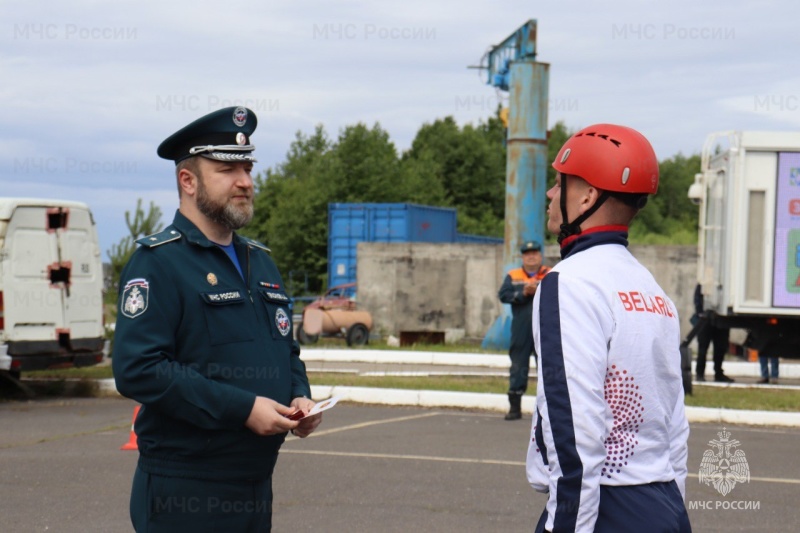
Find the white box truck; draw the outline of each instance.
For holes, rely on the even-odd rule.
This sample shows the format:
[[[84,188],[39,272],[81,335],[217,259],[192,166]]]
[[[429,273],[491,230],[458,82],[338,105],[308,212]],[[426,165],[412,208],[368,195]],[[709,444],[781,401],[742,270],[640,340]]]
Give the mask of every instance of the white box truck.
[[[21,198],[0,198],[0,370],[18,376],[21,371],[58,367],[87,366],[101,362],[104,340],[103,307],[103,272],[95,223],[88,206],[80,202]]]
[[[800,359],[800,132],[725,132],[709,135],[701,157],[701,169],[689,191],[689,197],[700,205],[698,278],[712,323],[749,331],[745,346],[759,351],[761,355]]]

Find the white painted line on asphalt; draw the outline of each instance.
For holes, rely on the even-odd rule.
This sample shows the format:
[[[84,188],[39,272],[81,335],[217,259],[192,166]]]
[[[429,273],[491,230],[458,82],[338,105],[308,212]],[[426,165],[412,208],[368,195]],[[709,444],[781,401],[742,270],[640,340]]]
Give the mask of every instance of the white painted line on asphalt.
[[[522,467],[526,466],[525,462],[483,459],[442,457],[438,456],[427,456],[396,454],[387,454],[356,452],[344,452],[313,450],[293,450],[282,449],[280,453],[286,453],[316,455],[368,458],[433,461],[440,462],[450,462],[476,464],[489,464],[496,465],[517,466]],[[751,476],[749,481],[771,483],[796,484],[800,484],[800,480],[796,479],[775,478],[769,477],[759,477]],[[694,478],[699,478],[698,474],[689,473],[687,477]]]
[[[789,479],[781,478],[763,477],[759,477],[751,476],[750,479],[751,482],[781,483],[786,484],[800,484],[800,479]],[[694,478],[699,478],[698,474],[689,473],[687,477]]]
[[[476,464],[485,464],[524,467],[526,463],[518,461],[509,461],[485,459],[461,458],[396,454],[363,453],[351,452],[339,452],[315,450],[288,450],[282,448],[280,453],[286,453],[316,455],[367,458],[414,460],[442,462],[448,462]]]
[[[282,448],[281,453],[347,457],[366,458],[396,459],[401,460],[416,460],[427,461],[476,464],[486,464],[512,466],[522,467],[526,466],[526,462],[483,459],[442,457],[438,456],[426,456],[399,454],[388,454],[357,452],[345,452],[314,450],[304,450],[288,449]],[[750,481],[755,482],[793,484],[800,484],[800,480],[794,479],[750,476]],[[688,478],[699,478],[698,474],[689,473]]]
[[[437,416],[441,413],[433,412],[421,414],[387,419],[382,419],[329,429],[329,430],[316,431],[307,437],[304,438],[318,437],[340,432],[374,426],[383,424],[400,422],[430,417],[433,416]],[[300,438],[287,436],[286,441],[297,440]]]

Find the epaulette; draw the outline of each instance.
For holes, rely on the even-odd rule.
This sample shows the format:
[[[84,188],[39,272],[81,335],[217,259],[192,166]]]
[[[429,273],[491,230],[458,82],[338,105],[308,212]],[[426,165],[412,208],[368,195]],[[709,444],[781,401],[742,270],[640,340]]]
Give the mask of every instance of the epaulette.
[[[168,228],[160,232],[149,235],[141,238],[136,241],[139,244],[146,247],[151,248],[170,242],[175,241],[181,238],[181,234],[177,230]]]
[[[239,236],[245,244],[258,248],[262,249],[268,253],[271,253],[271,249],[259,242],[244,236]]]

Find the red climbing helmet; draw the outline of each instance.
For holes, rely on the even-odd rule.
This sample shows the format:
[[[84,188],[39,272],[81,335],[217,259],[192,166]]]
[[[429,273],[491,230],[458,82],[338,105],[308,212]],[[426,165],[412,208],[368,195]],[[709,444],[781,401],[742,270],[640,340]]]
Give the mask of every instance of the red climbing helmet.
[[[646,138],[636,130],[622,126],[610,124],[597,124],[582,129],[569,138],[561,148],[552,166],[560,173],[579,177],[598,189],[622,193],[655,194],[658,188],[659,172],[658,163],[654,150]]]

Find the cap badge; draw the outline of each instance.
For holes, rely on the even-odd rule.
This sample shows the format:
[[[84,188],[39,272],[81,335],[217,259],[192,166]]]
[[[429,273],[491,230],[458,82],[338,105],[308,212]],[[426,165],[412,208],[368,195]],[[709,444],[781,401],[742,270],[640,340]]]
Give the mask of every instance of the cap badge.
[[[236,135],[236,144],[240,146],[247,144],[247,139],[245,134],[239,131]]]
[[[240,106],[235,108],[233,114],[233,121],[235,125],[239,127],[243,127],[247,120],[247,112],[246,108]]]
[[[209,284],[213,286],[217,285],[218,281],[217,276],[213,273],[208,273],[207,278],[206,278]]]

